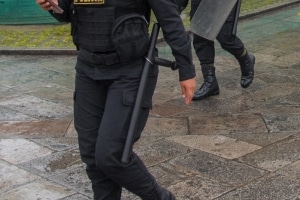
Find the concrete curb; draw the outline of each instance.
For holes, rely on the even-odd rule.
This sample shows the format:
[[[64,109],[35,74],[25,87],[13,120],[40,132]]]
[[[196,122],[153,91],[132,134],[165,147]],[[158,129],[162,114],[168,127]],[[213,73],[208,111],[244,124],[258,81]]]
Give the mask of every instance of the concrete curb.
[[[239,18],[240,20],[252,18],[250,17],[256,17],[256,16],[268,13],[281,9],[292,6],[296,5],[300,3],[300,0],[294,0],[294,1],[286,3],[280,4],[276,4],[278,5],[268,8],[266,8],[262,10],[260,10],[246,14],[240,16]]]
[[[78,52],[74,49],[29,49],[25,48],[17,49],[1,49],[0,47],[0,55],[77,55]],[[244,20],[271,12],[288,7],[296,5],[300,3],[300,0],[296,0],[291,2],[280,4],[276,4],[278,5],[269,8],[265,8],[262,10],[257,11],[245,14],[240,16],[238,20]],[[162,38],[158,38],[157,42],[163,42],[164,38],[160,37]],[[190,30],[187,30],[188,33],[191,33]]]
[[[0,55],[77,55],[77,52],[74,46],[74,49],[0,49]]]

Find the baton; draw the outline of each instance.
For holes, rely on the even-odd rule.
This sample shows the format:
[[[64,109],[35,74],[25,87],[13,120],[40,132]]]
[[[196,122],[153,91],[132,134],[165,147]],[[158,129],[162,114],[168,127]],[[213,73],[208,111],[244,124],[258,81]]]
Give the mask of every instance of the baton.
[[[125,144],[122,157],[121,160],[122,163],[128,163],[129,161],[129,155],[131,150],[133,140],[133,136],[136,128],[136,124],[139,117],[140,111],[141,103],[143,99],[145,89],[148,78],[148,74],[149,70],[152,65],[156,64],[164,66],[170,67],[174,70],[178,69],[175,62],[164,59],[157,57],[154,58],[153,55],[155,48],[158,35],[160,27],[158,23],[154,23],[152,31],[150,38],[149,50],[148,51],[145,64],[143,70],[136,98],[131,119]]]
[[[237,4],[235,5],[237,5],[236,10],[234,22],[232,32],[233,35],[236,35],[237,31],[237,25],[240,12],[242,0],[237,0]]]
[[[154,58],[154,63],[158,65],[168,67],[172,69],[173,70],[177,70],[178,68],[175,61],[171,61],[163,58],[157,57]]]

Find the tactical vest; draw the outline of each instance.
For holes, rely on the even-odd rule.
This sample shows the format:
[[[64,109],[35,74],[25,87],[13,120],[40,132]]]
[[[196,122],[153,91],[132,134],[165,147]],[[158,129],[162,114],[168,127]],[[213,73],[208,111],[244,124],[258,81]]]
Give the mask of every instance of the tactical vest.
[[[142,15],[146,15],[148,10],[146,5],[142,6],[142,4],[136,0],[74,0],[74,4],[72,20],[72,32],[73,40],[76,46],[90,51],[91,52],[101,53],[112,52],[116,50],[112,42],[111,34],[114,21],[119,17],[124,15],[129,14],[134,12]]]

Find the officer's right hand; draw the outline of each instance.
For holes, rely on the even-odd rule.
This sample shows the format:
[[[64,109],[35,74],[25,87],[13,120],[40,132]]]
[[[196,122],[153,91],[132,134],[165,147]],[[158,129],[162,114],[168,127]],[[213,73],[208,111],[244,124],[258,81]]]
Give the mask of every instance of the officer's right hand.
[[[182,94],[182,96],[186,104],[189,105],[191,104],[194,93],[196,83],[195,78],[191,78],[193,79],[189,79],[184,81],[180,81],[181,90]]]
[[[53,6],[51,6],[51,5],[48,1],[44,0],[36,0],[36,3],[40,5],[40,7],[44,10],[49,10],[47,11],[52,10],[53,10]],[[58,5],[58,0],[51,0],[57,5]]]

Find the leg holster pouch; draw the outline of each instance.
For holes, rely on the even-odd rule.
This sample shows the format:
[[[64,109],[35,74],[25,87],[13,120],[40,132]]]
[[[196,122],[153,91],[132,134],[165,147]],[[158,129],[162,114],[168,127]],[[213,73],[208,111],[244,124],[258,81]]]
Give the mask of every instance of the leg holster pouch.
[[[136,59],[146,55],[148,49],[149,43],[148,23],[143,15],[135,14],[126,14],[128,15],[123,15],[119,17],[114,21],[112,29],[111,38],[114,48],[119,58],[118,60],[121,62],[124,62]]]

